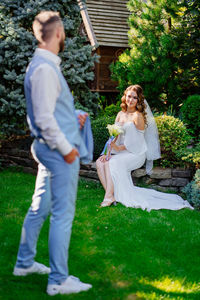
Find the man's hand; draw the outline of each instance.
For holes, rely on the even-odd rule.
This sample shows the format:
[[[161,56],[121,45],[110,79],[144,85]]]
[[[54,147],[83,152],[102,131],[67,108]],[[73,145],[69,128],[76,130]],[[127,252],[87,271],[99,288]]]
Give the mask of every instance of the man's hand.
[[[64,156],[65,163],[66,162],[69,164],[73,163],[78,155],[79,158],[79,153],[77,149],[75,148],[73,148],[71,152],[68,154]]]
[[[80,129],[82,129],[88,116],[88,113],[84,113],[86,114],[79,114],[78,116],[79,126],[80,124]]]

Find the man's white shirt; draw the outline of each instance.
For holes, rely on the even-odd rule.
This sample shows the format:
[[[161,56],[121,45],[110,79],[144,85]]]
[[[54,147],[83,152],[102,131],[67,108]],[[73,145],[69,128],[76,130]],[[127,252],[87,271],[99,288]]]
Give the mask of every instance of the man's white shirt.
[[[61,91],[61,87],[58,76],[54,69],[47,63],[43,63],[38,66],[34,71],[30,78],[32,89],[31,95],[32,99],[33,111],[36,126],[40,128],[43,137],[45,141],[51,149],[57,149],[63,156],[66,155],[72,151],[72,145],[68,141],[65,136],[62,132],[54,116],[55,106],[56,108],[56,102]],[[60,71],[60,66],[61,60],[58,56],[47,50],[39,48],[37,48],[34,55],[40,55],[56,64],[57,67]]]

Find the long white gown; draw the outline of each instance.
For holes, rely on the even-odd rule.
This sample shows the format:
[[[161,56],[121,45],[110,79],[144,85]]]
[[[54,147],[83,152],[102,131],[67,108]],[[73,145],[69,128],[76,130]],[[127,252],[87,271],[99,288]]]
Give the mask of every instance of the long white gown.
[[[121,203],[127,207],[140,208],[147,211],[163,209],[176,210],[184,208],[188,208],[193,209],[193,207],[186,201],[179,196],[175,194],[164,193],[156,191],[152,189],[142,188],[134,186],[132,180],[131,175],[131,171],[142,167],[145,162],[146,158],[147,145],[144,136],[144,130],[138,130],[135,126],[133,122],[128,122],[123,124],[119,123],[117,124],[122,126],[124,132],[118,136],[116,143],[118,145],[124,144],[127,150],[119,152],[112,150],[111,154],[112,154],[111,158],[109,161],[109,166],[111,175],[114,185],[114,196],[117,202]]]

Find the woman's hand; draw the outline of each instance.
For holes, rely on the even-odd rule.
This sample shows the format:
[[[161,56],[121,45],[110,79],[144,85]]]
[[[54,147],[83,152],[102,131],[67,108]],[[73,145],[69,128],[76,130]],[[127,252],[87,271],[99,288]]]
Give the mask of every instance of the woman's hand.
[[[120,151],[126,150],[126,147],[123,145],[121,145],[117,146],[113,140],[111,143],[111,149],[115,149],[114,150],[119,152]]]
[[[98,159],[102,162],[106,162],[107,160],[106,159],[106,155],[103,155]]]
[[[119,146],[116,145],[114,141],[112,141],[110,145],[112,150],[113,149],[116,151],[120,151]]]

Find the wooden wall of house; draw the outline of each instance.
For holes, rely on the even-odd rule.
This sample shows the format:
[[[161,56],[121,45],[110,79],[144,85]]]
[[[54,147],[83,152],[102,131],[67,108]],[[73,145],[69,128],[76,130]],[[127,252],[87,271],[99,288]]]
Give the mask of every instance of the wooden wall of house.
[[[125,49],[125,48],[114,47],[108,46],[100,46],[96,51],[97,54],[100,55],[100,62],[95,64],[95,78],[93,82],[91,83],[90,87],[92,91],[94,91],[106,93],[118,93],[118,90],[116,89],[117,83],[111,79],[111,72],[109,68],[110,64],[115,61],[116,61],[118,57]]]

